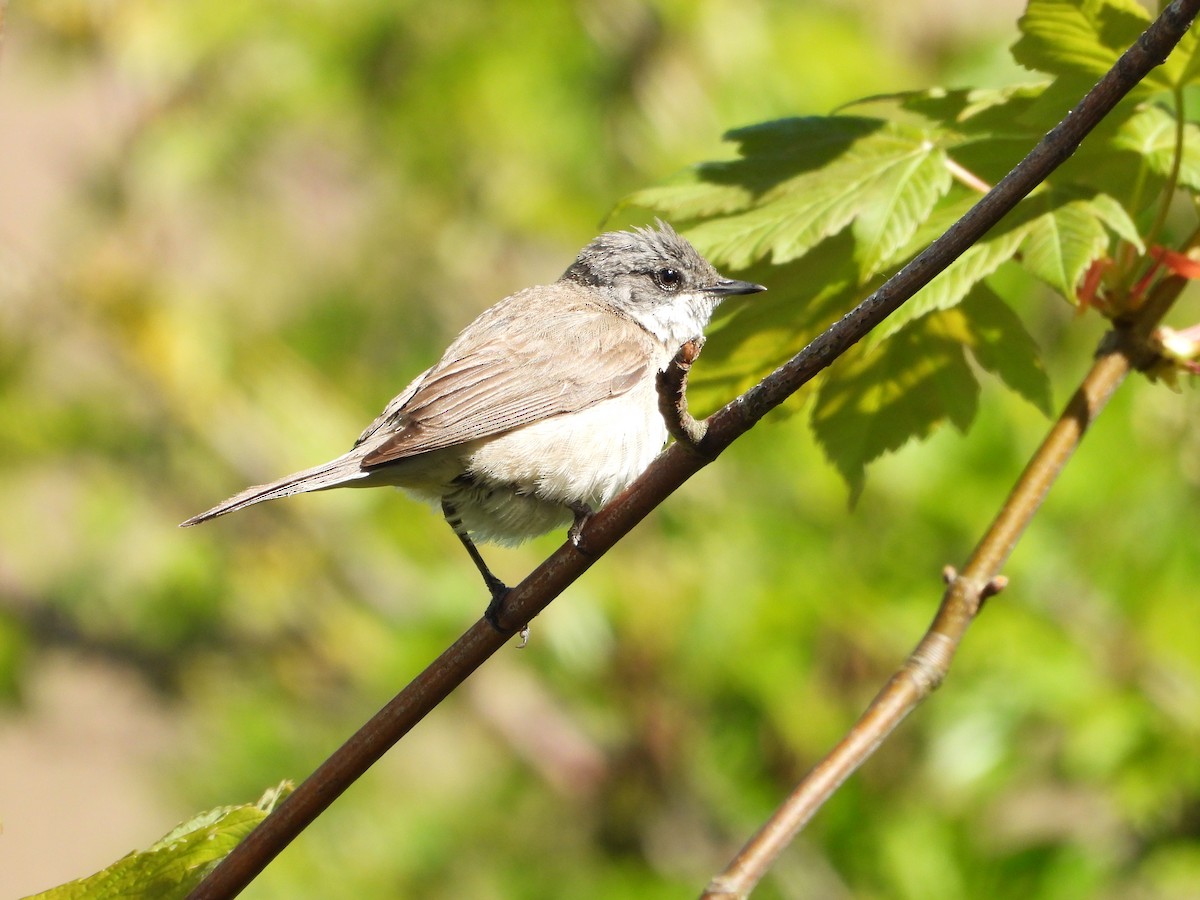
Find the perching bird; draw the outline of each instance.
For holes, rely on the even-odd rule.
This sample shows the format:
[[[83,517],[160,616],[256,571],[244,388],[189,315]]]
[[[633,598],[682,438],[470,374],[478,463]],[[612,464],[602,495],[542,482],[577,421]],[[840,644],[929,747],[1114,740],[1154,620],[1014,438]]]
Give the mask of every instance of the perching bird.
[[[479,569],[492,595],[491,622],[507,587],[486,566],[475,545],[476,540],[515,544],[575,521],[574,528],[636,478],[665,445],[668,430],[657,406],[656,379],[683,343],[700,335],[723,297],[766,290],[761,285],[725,278],[670,226],[659,221],[657,227],[602,234],[588,244],[556,283],[523,289],[487,309],[460,333],[435,365],[415,378],[359,437],[349,452],[327,463],[246,490],[181,524],[187,527],[265,500],[338,487],[397,486],[439,507]]]

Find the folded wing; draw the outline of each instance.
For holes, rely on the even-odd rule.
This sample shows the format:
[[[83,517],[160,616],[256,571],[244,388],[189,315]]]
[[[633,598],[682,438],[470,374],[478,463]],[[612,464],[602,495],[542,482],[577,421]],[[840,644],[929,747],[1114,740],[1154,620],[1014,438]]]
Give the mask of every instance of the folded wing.
[[[528,309],[526,290],[488,311],[449,348],[440,362],[410,387],[411,394],[404,403],[394,403],[360,439],[360,443],[387,432],[392,433],[365,454],[361,464],[368,469],[419,454],[507,432],[539,420],[580,410],[626,392],[649,375],[657,357],[655,340],[635,322],[615,316],[612,311],[587,304],[571,304],[569,309]]]

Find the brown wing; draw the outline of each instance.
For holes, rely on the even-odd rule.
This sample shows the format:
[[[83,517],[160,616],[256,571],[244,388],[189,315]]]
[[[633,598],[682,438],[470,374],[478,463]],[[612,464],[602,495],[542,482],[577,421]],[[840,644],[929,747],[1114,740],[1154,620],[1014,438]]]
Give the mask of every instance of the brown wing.
[[[656,343],[639,325],[585,302],[572,284],[522,290],[484,313],[453,343],[439,363],[417,381],[406,403],[393,402],[364,438],[385,425],[395,433],[362,457],[364,469],[511,430],[535,421],[581,409],[626,392],[648,375],[655,358]],[[549,310],[542,291],[571,291]]]
[[[354,448],[358,447],[382,429],[392,430],[396,427],[404,408],[419,388],[424,379],[429,375],[432,370],[427,370],[418,376],[398,395],[391,400],[380,414],[371,424],[367,426],[354,443]]]

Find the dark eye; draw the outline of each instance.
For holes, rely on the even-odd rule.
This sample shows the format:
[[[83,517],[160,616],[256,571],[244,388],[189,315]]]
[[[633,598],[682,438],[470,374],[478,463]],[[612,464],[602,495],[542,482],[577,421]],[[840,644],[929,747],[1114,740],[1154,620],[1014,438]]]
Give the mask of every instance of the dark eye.
[[[670,267],[665,267],[658,270],[654,273],[654,278],[656,282],[662,290],[672,291],[676,290],[682,282],[682,276],[678,270]]]

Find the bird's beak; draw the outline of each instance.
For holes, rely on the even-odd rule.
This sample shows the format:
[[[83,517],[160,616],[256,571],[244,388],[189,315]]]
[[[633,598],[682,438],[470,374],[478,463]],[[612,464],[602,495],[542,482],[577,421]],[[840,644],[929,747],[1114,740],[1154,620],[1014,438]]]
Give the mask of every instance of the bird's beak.
[[[751,294],[768,290],[765,286],[751,282],[731,279],[721,278],[713,284],[702,288],[703,291],[723,296]]]

